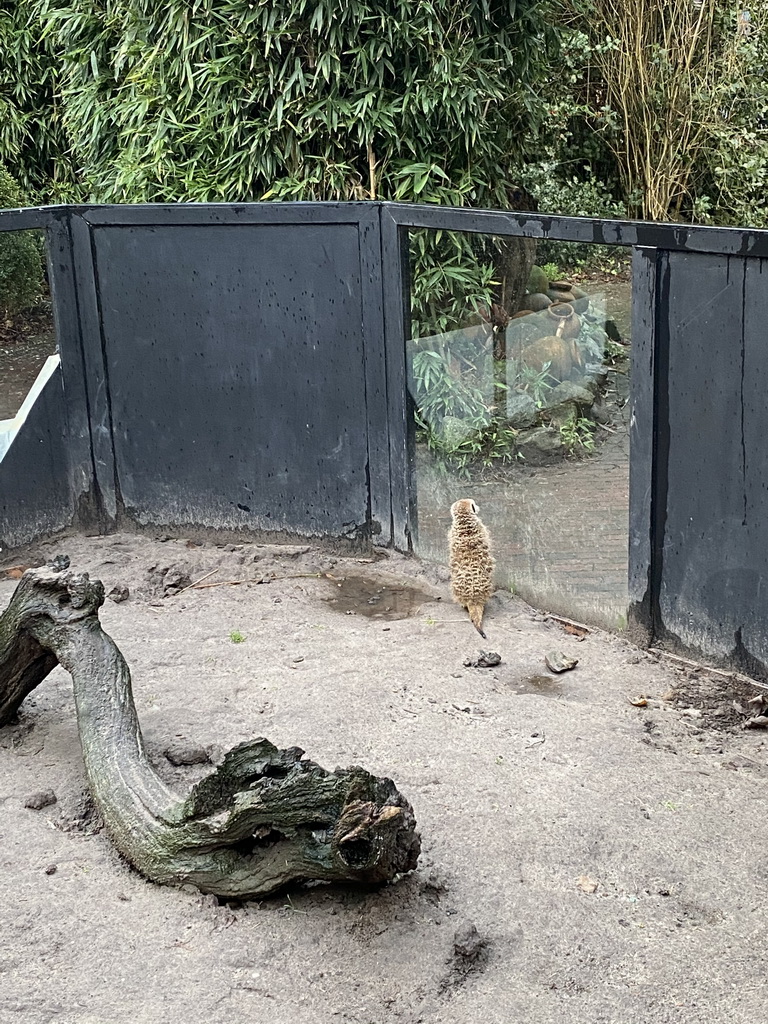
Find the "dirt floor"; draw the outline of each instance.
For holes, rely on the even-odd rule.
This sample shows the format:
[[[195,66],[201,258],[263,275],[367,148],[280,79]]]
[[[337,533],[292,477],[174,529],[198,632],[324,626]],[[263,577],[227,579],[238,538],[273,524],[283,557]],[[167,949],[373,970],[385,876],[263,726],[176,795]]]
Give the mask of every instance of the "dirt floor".
[[[281,746],[299,745],[325,768],[357,763],[393,779],[414,805],[424,841],[419,870],[378,892],[315,886],[244,906],[148,883],[121,861],[94,814],[86,792],[69,676],[58,668],[26,702],[16,723],[0,730],[0,1021],[33,1024],[237,1024],[243,1021],[462,1024],[627,1024],[753,1024],[766,1016],[761,960],[768,939],[765,910],[768,752],[762,731],[742,729],[749,692],[734,693],[718,678],[671,668],[614,636],[593,632],[581,639],[509,594],[496,594],[487,610],[488,643],[482,643],[450,599],[445,569],[383,552],[374,562],[334,556],[308,547],[191,546],[183,540],[156,541],[122,534],[104,538],[72,538],[34,548],[21,561],[36,564],[64,551],[77,569],[130,590],[128,601],[106,601],[101,619],[132,667],[136,702],[150,752],[162,776],[184,788],[188,769],[172,767],[163,752],[176,741],[203,745],[214,760],[235,743],[262,734]],[[196,579],[217,568],[207,583],[248,578],[273,581],[163,594],[173,566]],[[473,922],[485,946],[473,962],[455,953],[454,939]],[[576,669],[556,677],[547,671],[543,657],[554,650],[579,658]],[[502,654],[497,669],[464,667],[480,646]],[[58,802],[39,811],[24,806],[31,794],[52,788]],[[0,577],[0,603],[4,608],[16,582]]]
[[[56,351],[56,340],[51,311],[44,308],[40,313],[33,312],[5,321],[0,318],[0,420],[12,418],[17,413],[46,359]]]

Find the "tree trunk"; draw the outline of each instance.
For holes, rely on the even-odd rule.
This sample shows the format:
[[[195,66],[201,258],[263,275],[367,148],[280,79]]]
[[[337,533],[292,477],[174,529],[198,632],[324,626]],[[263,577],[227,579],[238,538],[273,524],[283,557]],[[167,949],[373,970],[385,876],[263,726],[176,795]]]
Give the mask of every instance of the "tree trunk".
[[[101,627],[97,613],[104,600],[104,585],[86,574],[58,573],[45,568],[28,570],[18,584],[7,610],[0,617],[0,727],[11,719],[28,693],[59,663],[72,675],[77,718],[86,770],[94,801],[117,848],[145,877],[160,883],[192,883],[203,891],[232,899],[260,896],[301,880],[384,882],[415,867],[421,846],[412,809],[390,779],[374,777],[359,766],[328,772],[303,757],[299,747],[281,750],[262,738],[238,745],[228,752],[216,770],[196,784],[185,798],[175,793],[158,777],[147,759],[132,694],[129,668],[116,645]]]

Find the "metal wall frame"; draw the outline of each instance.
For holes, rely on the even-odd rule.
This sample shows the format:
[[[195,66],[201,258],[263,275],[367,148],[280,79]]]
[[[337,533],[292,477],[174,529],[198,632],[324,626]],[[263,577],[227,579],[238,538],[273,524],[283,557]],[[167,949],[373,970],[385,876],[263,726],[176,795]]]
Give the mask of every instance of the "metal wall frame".
[[[423,228],[621,246],[632,249],[633,293],[629,563],[630,622],[637,640],[675,639],[659,609],[659,596],[664,581],[665,535],[669,494],[670,410],[674,408],[675,394],[670,392],[670,352],[676,341],[676,325],[669,322],[669,276],[674,254],[722,258],[723,275],[729,274],[733,259],[759,268],[768,255],[767,231],[566,217],[377,202],[361,203],[151,204],[136,206],[58,206],[0,212],[0,231],[36,228],[47,232],[50,277],[59,343],[66,421],[63,427],[69,456],[65,469],[71,501],[70,522],[110,530],[119,518],[119,495],[116,490],[114,441],[104,424],[110,422],[109,389],[95,263],[94,232],[106,228],[138,226],[358,224],[360,230],[368,419],[370,494],[369,519],[382,525],[377,541],[410,550],[415,496],[410,474],[409,446],[412,442],[406,382],[405,347],[409,321],[408,230]],[[737,652],[736,660],[756,671],[763,660]],[[39,492],[46,482],[32,481],[30,494]]]

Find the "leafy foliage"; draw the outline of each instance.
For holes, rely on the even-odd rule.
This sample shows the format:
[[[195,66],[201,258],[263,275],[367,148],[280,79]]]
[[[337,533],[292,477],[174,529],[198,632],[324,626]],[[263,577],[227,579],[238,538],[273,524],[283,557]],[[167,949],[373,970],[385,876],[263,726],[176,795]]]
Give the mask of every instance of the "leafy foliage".
[[[596,426],[593,421],[585,417],[579,417],[562,424],[559,429],[562,443],[571,455],[581,452],[591,453],[595,446],[595,434]]]
[[[56,194],[97,201],[117,201],[392,198],[456,204],[504,205],[513,161],[523,156],[540,107],[536,92],[555,36],[544,16],[543,0],[348,0],[161,0],[27,0],[27,48],[37,49],[46,89],[51,75],[44,56],[55,53],[55,110],[59,111],[73,163],[55,185]],[[19,124],[44,128],[44,90],[19,94],[16,101]],[[5,40],[5,52],[21,52],[21,43]],[[0,157],[13,141],[0,138]]]
[[[31,305],[40,294],[43,282],[42,247],[37,232],[24,231],[0,231],[0,310],[5,313],[15,313]],[[26,199],[22,190],[6,169],[0,163],[0,208],[13,208],[25,205]]]
[[[563,164],[574,158],[581,178],[584,164],[616,194],[620,194],[630,213],[649,219],[706,219],[719,223],[762,223],[765,216],[759,197],[768,167],[768,89],[765,82],[768,53],[768,8],[753,4],[748,11],[739,0],[638,0],[630,4],[617,4],[610,0],[556,0],[564,30],[562,50],[568,73],[565,79],[573,103],[571,123],[557,142]],[[584,129],[593,134],[588,144]]]
[[[515,382],[517,388],[520,392],[529,394],[535,404],[540,409],[543,405],[547,396],[557,383],[556,379],[550,374],[551,362],[547,360],[539,370],[523,365],[519,368]]]
[[[56,53],[56,40],[44,37],[43,24],[33,3],[14,0],[0,0],[0,158],[30,195],[51,190],[51,183],[60,179],[64,168],[68,167],[67,146],[62,129],[59,104],[56,99],[59,62]]]
[[[451,331],[466,325],[468,315],[475,314],[481,309],[490,308],[495,284],[493,262],[485,253],[478,257],[476,238],[466,233],[425,230],[410,231],[412,333],[414,337]]]
[[[548,212],[569,216],[626,218],[626,206],[613,198],[605,185],[592,175],[589,165],[582,161],[579,174],[559,161],[555,153],[551,151],[548,157],[528,166],[521,172],[520,180],[538,199],[540,208]],[[594,267],[614,256],[617,252],[616,247],[573,242],[562,242],[546,239],[537,242],[537,260],[557,263],[562,270],[569,270],[582,263]]]
[[[463,374],[451,372],[449,361],[445,353],[433,350],[422,350],[415,351],[413,358],[413,375],[415,383],[415,398],[422,421],[437,423],[449,417],[461,420],[472,431],[482,430],[488,425],[490,410],[476,376],[472,371]]]
[[[707,125],[707,146],[692,175],[692,195],[688,213],[694,219],[712,223],[768,228],[768,209],[765,202],[766,183],[768,179],[768,6],[752,5],[749,11],[732,4],[724,27],[729,40],[723,72],[712,83],[717,99],[711,122]]]

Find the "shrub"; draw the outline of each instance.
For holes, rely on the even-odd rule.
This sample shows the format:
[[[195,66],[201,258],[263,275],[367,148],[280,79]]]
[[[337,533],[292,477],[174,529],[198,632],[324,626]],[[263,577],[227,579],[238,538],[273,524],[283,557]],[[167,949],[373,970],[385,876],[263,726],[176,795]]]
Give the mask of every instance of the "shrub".
[[[7,2],[0,1],[0,159],[28,193],[37,197],[50,193],[52,183],[62,180],[69,171],[68,147],[62,130],[60,98],[57,94],[61,61],[55,36],[46,36],[34,0]]]
[[[569,216],[624,218],[627,210],[623,204],[615,200],[605,185],[591,174],[588,167],[582,167],[582,178],[571,172],[570,177],[565,176],[564,168],[553,159],[527,166],[520,174],[521,183],[537,196],[540,210],[547,213]],[[594,264],[615,255],[616,247],[580,243],[543,240],[537,244],[537,259],[540,265],[549,261],[568,271],[581,263]]]
[[[37,234],[29,231],[0,232],[0,310],[7,314],[17,313],[33,304],[41,292],[43,281],[42,248]],[[0,209],[24,206],[26,198],[18,184],[4,166],[0,163]]]
[[[56,188],[71,186],[86,201],[240,201],[261,199],[400,199],[474,205],[505,205],[512,161],[525,151],[541,106],[537,93],[554,36],[544,0],[351,0],[274,0],[258,3],[248,0],[120,0],[102,5],[85,0],[31,0],[26,4],[58,55],[57,96],[76,173]]]

